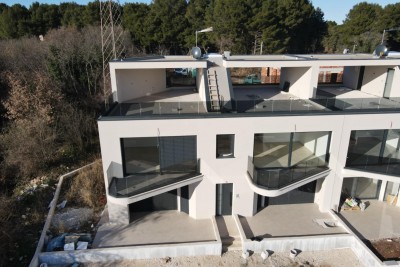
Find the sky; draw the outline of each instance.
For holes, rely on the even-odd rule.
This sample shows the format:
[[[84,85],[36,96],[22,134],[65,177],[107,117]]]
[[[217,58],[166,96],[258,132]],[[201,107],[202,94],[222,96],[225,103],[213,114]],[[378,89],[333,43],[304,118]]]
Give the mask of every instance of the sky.
[[[342,24],[346,17],[346,15],[352,7],[358,3],[363,2],[359,0],[312,0],[314,7],[319,7],[324,12],[325,16],[325,20],[335,21],[339,24]],[[4,3],[8,5],[12,5],[18,3],[24,5],[28,7],[34,2],[54,4],[59,4],[62,2],[75,2],[79,4],[87,4],[88,0],[26,0],[0,0],[0,3]],[[365,1],[371,3],[377,3],[383,7],[389,4],[394,4],[400,0],[376,0],[374,1]],[[150,3],[152,0],[138,0],[134,1],[124,0],[120,0],[121,5],[122,4],[130,2],[137,2]]]

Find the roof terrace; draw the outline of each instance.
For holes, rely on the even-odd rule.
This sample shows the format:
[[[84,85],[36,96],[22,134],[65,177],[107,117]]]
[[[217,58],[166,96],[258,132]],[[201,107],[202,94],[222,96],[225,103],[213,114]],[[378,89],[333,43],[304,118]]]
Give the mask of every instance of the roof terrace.
[[[100,119],[115,119],[119,118],[132,119],[170,117],[184,118],[191,117],[236,116],[264,116],[314,114],[365,113],[400,112],[400,98],[388,98],[378,97],[358,91],[353,90],[343,87],[327,87],[318,89],[316,98],[305,99],[301,99],[289,93],[283,92],[276,86],[258,86],[252,88],[240,87],[234,88],[234,92],[235,98],[231,100],[231,109],[223,109],[217,112],[211,112],[207,111],[208,102],[201,100],[197,92],[190,89],[175,89],[122,103],[115,103],[105,115]]]
[[[347,54],[345,55],[271,55],[249,56],[212,55],[196,60],[189,56],[163,56],[125,59],[121,61],[114,61],[110,63],[112,86],[115,103],[100,120],[131,119],[170,117],[182,118],[193,117],[238,116],[262,116],[320,114],[400,112],[400,57],[379,58],[365,54]],[[235,83],[232,82],[231,71],[235,68],[243,68],[253,72],[255,68],[264,68],[280,68],[280,80],[275,84],[236,84],[239,79],[235,76]],[[318,73],[327,73],[326,66],[333,66],[336,75],[339,68],[343,69],[340,74],[341,84],[319,84]],[[174,79],[180,78],[173,68],[186,68],[190,74],[191,81],[184,88],[171,84],[171,74]],[[390,74],[392,80],[388,81]]]

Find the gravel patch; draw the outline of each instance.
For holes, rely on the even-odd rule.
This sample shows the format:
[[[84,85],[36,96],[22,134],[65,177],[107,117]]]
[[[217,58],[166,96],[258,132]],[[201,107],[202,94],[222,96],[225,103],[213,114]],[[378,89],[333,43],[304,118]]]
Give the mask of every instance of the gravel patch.
[[[93,216],[93,210],[89,208],[72,208],[68,209],[62,210],[62,213],[58,213],[53,216],[51,224],[53,228],[60,229],[64,229],[65,231],[78,229],[84,224],[91,220]]]
[[[302,252],[294,259],[290,258],[289,252],[278,252],[271,255],[268,259],[264,260],[261,257],[259,253],[255,253],[249,257],[246,261],[241,258],[241,251],[232,251],[225,253],[221,256],[205,256],[168,258],[145,260],[129,260],[104,263],[92,263],[83,265],[88,267],[113,266],[125,267],[132,266],[144,267],[149,266],[196,266],[200,267],[211,266],[273,266],[299,267],[301,266],[308,267],[346,267],[350,266],[355,267],[363,267],[362,263],[358,259],[351,249],[335,249],[337,250],[323,251],[314,251]]]

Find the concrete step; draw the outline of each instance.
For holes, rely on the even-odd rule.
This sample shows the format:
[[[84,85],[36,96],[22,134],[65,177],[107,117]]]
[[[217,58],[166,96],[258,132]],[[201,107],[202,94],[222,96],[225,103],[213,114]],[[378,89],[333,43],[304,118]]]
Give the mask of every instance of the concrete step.
[[[224,247],[222,248],[222,252],[233,251],[240,251],[242,250],[242,246],[240,246],[242,245],[238,246],[232,247],[234,246]]]
[[[224,243],[223,241],[222,246],[229,247],[241,247],[242,243],[242,242],[237,240],[232,243],[233,242]]]
[[[232,243],[232,241],[227,242],[229,243],[222,242],[222,252],[233,251],[242,250],[242,243],[240,239],[234,239]]]

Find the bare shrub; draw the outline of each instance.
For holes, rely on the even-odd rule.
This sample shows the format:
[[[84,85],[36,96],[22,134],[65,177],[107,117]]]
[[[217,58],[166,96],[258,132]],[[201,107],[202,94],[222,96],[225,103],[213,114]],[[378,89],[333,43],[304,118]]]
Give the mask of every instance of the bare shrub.
[[[12,120],[25,120],[29,119],[33,113],[37,117],[42,119],[48,123],[53,121],[55,111],[60,108],[62,101],[62,95],[59,90],[55,87],[50,79],[45,75],[41,73],[32,73],[31,79],[29,83],[20,79],[18,74],[8,72],[5,75],[10,87],[9,98],[2,103],[6,109],[6,117]]]
[[[97,160],[94,164],[87,168],[83,170],[76,176],[72,178],[71,182],[66,194],[66,197],[69,202],[83,204],[94,209],[99,209],[104,207],[104,201],[105,191],[102,164],[100,160]]]
[[[58,154],[56,149],[58,141],[57,132],[55,128],[56,114],[61,109],[62,99],[62,95],[56,88],[52,87],[51,81],[44,75],[37,73],[33,74],[30,84],[19,79],[16,74],[7,73],[6,76],[11,88],[9,93],[9,97],[3,103],[6,110],[6,117],[11,120],[6,129],[0,137],[0,141],[2,145],[3,151],[2,151],[6,167],[16,168],[16,176],[31,177],[37,175],[44,168],[56,160]]]
[[[41,72],[46,70],[46,63],[45,59],[48,52],[48,47],[45,42],[40,42],[38,38],[30,37],[31,38],[23,37],[25,38],[6,40],[0,40],[0,51],[2,51],[0,54],[0,64],[5,71],[9,71],[17,74],[20,79],[25,81],[29,81],[33,73]]]
[[[4,162],[7,167],[14,168],[21,178],[19,182],[27,181],[29,177],[35,176],[49,164],[57,158],[57,151],[53,149],[56,145],[56,136],[54,130],[43,120],[33,116],[32,116],[22,121],[16,121],[9,125],[6,132],[2,135],[1,140],[5,149],[4,150]]]

